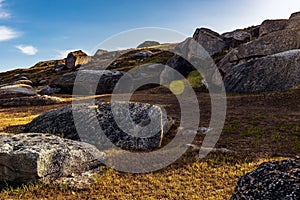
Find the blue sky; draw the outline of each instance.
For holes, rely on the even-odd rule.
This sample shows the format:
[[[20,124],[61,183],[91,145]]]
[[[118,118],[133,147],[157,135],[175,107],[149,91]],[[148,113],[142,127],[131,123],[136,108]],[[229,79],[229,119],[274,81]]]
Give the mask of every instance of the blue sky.
[[[62,58],[69,50],[82,49],[90,54],[99,43],[108,38],[123,31],[137,28],[148,27],[158,27],[170,29],[180,32],[190,37],[197,27],[208,27],[220,33],[236,29],[260,24],[264,19],[269,19],[288,18],[292,12],[300,11],[300,0],[227,0],[222,1],[214,0],[88,0],[0,0],[0,71],[5,71],[9,69],[30,67],[39,61]],[[179,42],[170,40],[161,42]]]

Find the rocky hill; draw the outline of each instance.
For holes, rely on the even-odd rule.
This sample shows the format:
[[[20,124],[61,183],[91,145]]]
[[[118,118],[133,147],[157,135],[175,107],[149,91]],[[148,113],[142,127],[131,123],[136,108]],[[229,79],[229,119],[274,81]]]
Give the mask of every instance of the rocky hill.
[[[193,35],[193,39],[203,46],[208,53],[214,60],[224,81],[225,87],[227,92],[240,93],[250,93],[283,90],[295,87],[300,84],[299,72],[300,26],[300,13],[293,13],[289,19],[275,20],[266,20],[260,25],[250,27],[220,34],[209,29],[205,28],[198,28]],[[106,69],[111,71],[104,72],[108,75],[98,86],[105,89],[97,89],[97,94],[110,93],[120,77],[112,74],[122,74],[134,68],[137,72],[135,79],[157,78],[161,76],[162,68],[157,66],[155,73],[151,72],[150,67],[139,71],[139,66],[143,66],[155,63],[166,64],[177,70],[187,78],[196,70],[191,64],[181,57],[168,51],[178,45],[184,44],[160,44],[154,41],[146,41],[136,48],[119,51],[114,51],[98,50],[94,56],[89,56],[80,50],[74,52],[70,52],[66,59],[40,62],[28,69],[19,69],[6,72],[0,74],[0,85],[4,86],[8,84],[11,85],[22,79],[30,80],[35,91],[42,91],[42,94],[65,93],[71,95],[78,69],[87,70],[89,74]],[[214,80],[215,84],[219,84],[221,80]],[[80,87],[87,88],[82,82]],[[214,73],[218,72],[213,72],[210,77],[215,77]],[[199,75],[197,79],[201,80],[203,78]],[[111,88],[107,90],[104,88]]]

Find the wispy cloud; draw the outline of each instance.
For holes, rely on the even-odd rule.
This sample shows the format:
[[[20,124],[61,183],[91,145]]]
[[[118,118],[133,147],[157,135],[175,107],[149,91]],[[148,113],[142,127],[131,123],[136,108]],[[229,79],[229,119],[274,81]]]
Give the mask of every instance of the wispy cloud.
[[[38,49],[34,47],[29,45],[30,46],[21,45],[16,46],[17,50],[18,49],[23,53],[27,55],[35,55],[38,51]]]
[[[3,41],[12,40],[10,39],[16,38],[20,36],[20,35],[21,34],[16,31],[8,27],[4,26],[0,26],[0,42]]]
[[[9,18],[11,16],[9,12],[3,8],[4,6],[3,7],[4,0],[0,0],[0,19]]]

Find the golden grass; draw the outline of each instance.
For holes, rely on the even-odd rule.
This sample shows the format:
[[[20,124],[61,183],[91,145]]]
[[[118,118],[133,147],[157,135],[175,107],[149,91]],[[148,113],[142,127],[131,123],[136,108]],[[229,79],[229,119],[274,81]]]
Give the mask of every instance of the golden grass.
[[[35,114],[31,114],[30,111],[26,111],[28,112],[13,113],[15,112],[8,113],[4,112],[0,112],[0,120],[1,118],[0,127],[0,132],[1,132],[5,131],[8,127],[24,125],[28,123],[36,117],[39,116]]]
[[[171,166],[164,170],[157,172],[145,174],[136,174],[122,173],[106,167],[102,167],[103,174],[98,176],[90,187],[83,189],[68,188],[67,186],[49,185],[45,185],[41,184],[22,186],[18,188],[7,188],[0,193],[0,199],[7,199],[77,199],[119,199],[123,200],[134,199],[207,199],[218,200],[229,199],[233,193],[238,178],[246,173],[255,169],[260,163],[280,159],[259,159],[258,161],[241,164],[225,164],[220,163],[216,166],[211,165],[205,161],[188,164],[183,167],[175,168]]]

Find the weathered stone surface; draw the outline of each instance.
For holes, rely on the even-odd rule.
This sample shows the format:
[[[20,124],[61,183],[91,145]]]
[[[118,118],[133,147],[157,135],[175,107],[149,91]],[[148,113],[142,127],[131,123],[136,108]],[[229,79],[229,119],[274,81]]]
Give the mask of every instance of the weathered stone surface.
[[[142,48],[154,46],[160,45],[160,43],[156,41],[146,41],[137,46],[137,48]]]
[[[81,142],[64,139],[53,135],[36,133],[30,133],[26,134],[19,134],[15,135],[9,134],[0,134],[0,177],[1,181],[28,182],[43,180],[52,180],[64,176],[68,176],[74,173],[80,173],[98,167],[105,158],[105,154],[101,152],[95,147],[89,144]]]
[[[203,28],[199,28],[201,29],[196,29],[195,34],[194,32],[193,38],[208,52],[211,57],[220,53],[227,48],[228,48],[228,46],[226,42],[222,36],[215,32],[209,29]]]
[[[247,93],[256,92],[260,92],[273,91],[285,89],[300,85],[300,50],[291,50],[288,51],[272,55],[248,61],[235,66],[225,75],[224,80],[225,87],[227,92]]]
[[[221,35],[224,37],[227,44],[229,46],[233,48],[234,48],[244,43],[249,42],[251,38],[251,34],[247,32],[239,30],[234,30],[236,31],[228,32]]]
[[[169,129],[171,122],[162,111],[160,107],[142,103],[130,103],[129,106],[129,115],[127,115],[122,106],[127,105],[123,102],[116,103],[117,116],[119,116],[122,122],[121,123],[124,127],[122,129],[117,125],[111,109],[111,104],[107,103],[101,103],[97,102],[95,106],[91,107],[86,104],[77,106],[73,108],[73,112],[80,117],[76,118],[78,124],[77,128],[80,128],[79,133],[85,133],[79,135],[76,129],[72,112],[72,107],[69,106],[50,111],[39,116],[30,123],[26,125],[24,132],[36,132],[49,133],[64,137],[69,139],[80,140],[96,145],[98,148],[105,149],[108,139],[114,144],[124,149],[143,150],[150,150],[160,147],[163,134]],[[95,124],[99,124],[105,136],[105,139],[95,126]],[[133,119],[134,124],[128,123],[129,116]],[[152,126],[147,126],[151,122]]]
[[[261,25],[259,31],[260,32],[259,35],[261,37],[270,33],[278,31],[283,30],[287,27],[288,23],[288,20],[284,19],[280,20],[265,20]]]
[[[234,195],[231,198],[231,200],[236,200],[245,199],[249,200],[266,199],[298,199],[300,195],[300,186],[299,188],[300,180],[300,160],[298,159],[296,160],[288,160],[266,163],[261,164],[257,169],[247,174],[240,178],[235,189]]]
[[[1,87],[0,88],[0,99],[5,98],[13,97],[26,96],[32,96],[37,95],[36,91],[30,86],[29,85],[21,84],[18,84],[14,85],[9,85]]]
[[[0,106],[6,107],[25,106],[32,106],[47,105],[58,104],[63,102],[63,100],[61,98],[48,96],[46,95],[43,96],[37,95],[33,96],[25,96],[6,98],[0,99]]]
[[[80,50],[78,51],[70,52],[67,57],[65,63],[68,68],[73,68],[77,66],[77,65],[81,65],[87,63],[89,60],[89,58],[87,54]]]
[[[142,50],[144,51],[140,51],[136,53],[135,53],[132,55],[131,56],[132,59],[142,59],[148,57],[152,57],[153,55],[154,54],[150,51]]]
[[[80,70],[79,72],[75,72],[67,73],[62,76],[55,79],[51,81],[52,82],[48,85],[52,88],[61,88],[61,93],[65,93],[72,94],[76,79],[76,85],[77,91],[82,91],[82,94],[95,94],[100,94],[111,93],[116,85],[118,81],[125,73],[120,71],[110,70]],[[96,81],[99,80],[99,82]],[[93,88],[96,87],[96,91],[95,88]]]
[[[250,59],[257,58],[282,52],[286,51],[300,48],[300,32],[297,30],[293,30],[285,29],[285,30],[273,32],[269,34],[247,43],[241,45],[237,48],[229,52],[218,64],[218,66],[223,72],[228,73],[232,67],[238,64],[246,61]],[[274,42],[279,41],[281,42]]]

